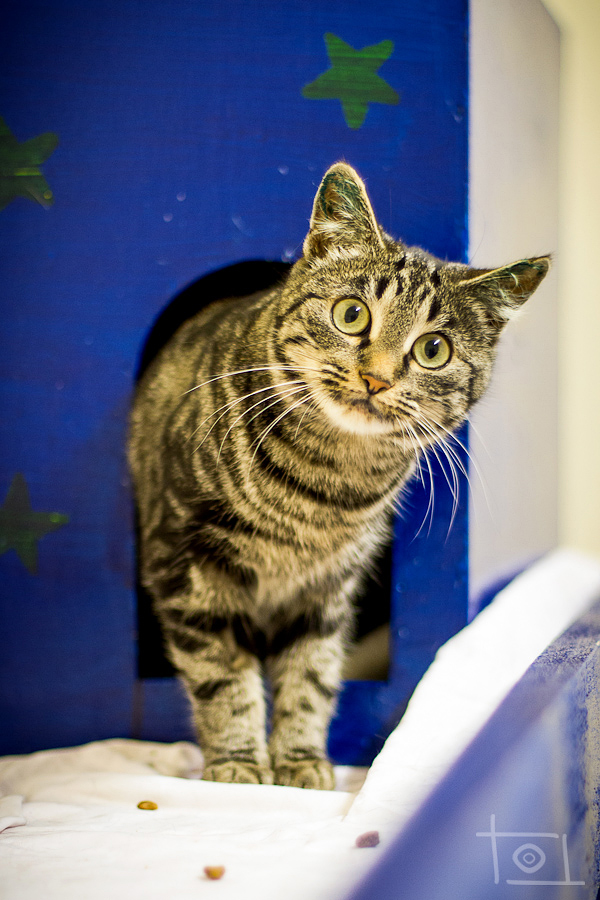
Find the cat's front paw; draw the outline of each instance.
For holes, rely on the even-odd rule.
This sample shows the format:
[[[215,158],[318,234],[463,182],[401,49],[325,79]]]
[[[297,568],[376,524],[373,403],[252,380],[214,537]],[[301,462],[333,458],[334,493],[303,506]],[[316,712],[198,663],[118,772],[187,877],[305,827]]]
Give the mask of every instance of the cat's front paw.
[[[230,783],[273,784],[273,774],[270,768],[251,762],[242,762],[231,760],[206,765],[202,775],[203,780]]]
[[[287,761],[275,765],[275,784],[305,788],[325,790],[332,790],[334,786],[334,774],[332,765],[329,761],[318,758],[295,761]]]

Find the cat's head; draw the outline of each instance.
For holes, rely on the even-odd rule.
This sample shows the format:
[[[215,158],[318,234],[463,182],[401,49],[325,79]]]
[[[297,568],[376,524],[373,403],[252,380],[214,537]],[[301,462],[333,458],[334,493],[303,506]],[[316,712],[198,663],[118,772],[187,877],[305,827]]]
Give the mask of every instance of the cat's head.
[[[315,402],[333,424],[344,430],[361,434],[407,433],[407,424],[426,444],[459,425],[488,385],[500,333],[543,279],[549,268],[549,256],[526,259],[492,270],[473,269],[465,264],[444,262],[417,248],[409,248],[391,239],[377,223],[362,180],[350,166],[339,162],[328,170],[317,192],[303,256],[291,271],[279,308],[278,353],[280,360],[301,369]]]

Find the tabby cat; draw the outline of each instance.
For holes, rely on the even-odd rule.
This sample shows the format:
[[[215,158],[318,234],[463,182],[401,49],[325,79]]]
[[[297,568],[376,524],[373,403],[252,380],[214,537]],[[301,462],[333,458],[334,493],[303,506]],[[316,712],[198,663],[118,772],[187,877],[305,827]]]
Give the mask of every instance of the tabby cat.
[[[541,282],[549,267],[548,256],[524,260],[490,271],[447,262],[391,239],[377,223],[363,183],[351,166],[339,163],[328,169],[318,190],[302,256],[279,286],[247,297],[216,301],[187,321],[161,351],[140,382],[132,414],[130,456],[137,492],[142,582],[152,594],[172,660],[187,690],[205,763],[203,778],[216,781],[268,783],[330,789],[334,777],[325,747],[345,650],[352,631],[352,604],[366,572],[388,536],[394,505],[428,445],[445,439],[460,425],[489,382],[497,341],[503,327]],[[267,742],[263,676],[268,677],[273,697],[272,723]]]

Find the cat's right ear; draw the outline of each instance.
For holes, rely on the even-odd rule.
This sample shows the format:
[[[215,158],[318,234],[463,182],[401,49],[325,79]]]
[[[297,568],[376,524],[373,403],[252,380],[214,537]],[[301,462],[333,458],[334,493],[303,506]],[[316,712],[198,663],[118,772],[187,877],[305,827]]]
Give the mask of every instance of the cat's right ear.
[[[363,181],[352,167],[343,163],[337,163],[327,171],[315,196],[309,231],[303,246],[305,258],[316,257],[354,255],[369,246],[383,247],[384,243],[381,230],[375,218]]]

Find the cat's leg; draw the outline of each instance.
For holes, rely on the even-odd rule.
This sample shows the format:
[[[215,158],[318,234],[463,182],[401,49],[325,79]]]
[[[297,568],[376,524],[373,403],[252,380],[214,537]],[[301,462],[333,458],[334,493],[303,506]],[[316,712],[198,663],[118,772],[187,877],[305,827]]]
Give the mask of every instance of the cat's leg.
[[[239,645],[235,635],[239,633],[239,617],[215,616],[203,604],[179,598],[161,604],[160,615],[167,638],[170,657],[180,674],[191,703],[198,740],[205,759],[203,779],[223,782],[272,783],[273,779],[265,734],[265,701],[261,666],[256,656]],[[207,584],[203,596],[211,593]]]
[[[276,784],[332,790],[334,784],[333,768],[327,757],[326,745],[329,725],[339,688],[351,616],[349,604],[344,596],[337,596],[299,616],[274,636],[272,646],[278,651],[269,660],[269,670],[273,691],[273,719],[269,745]]]

